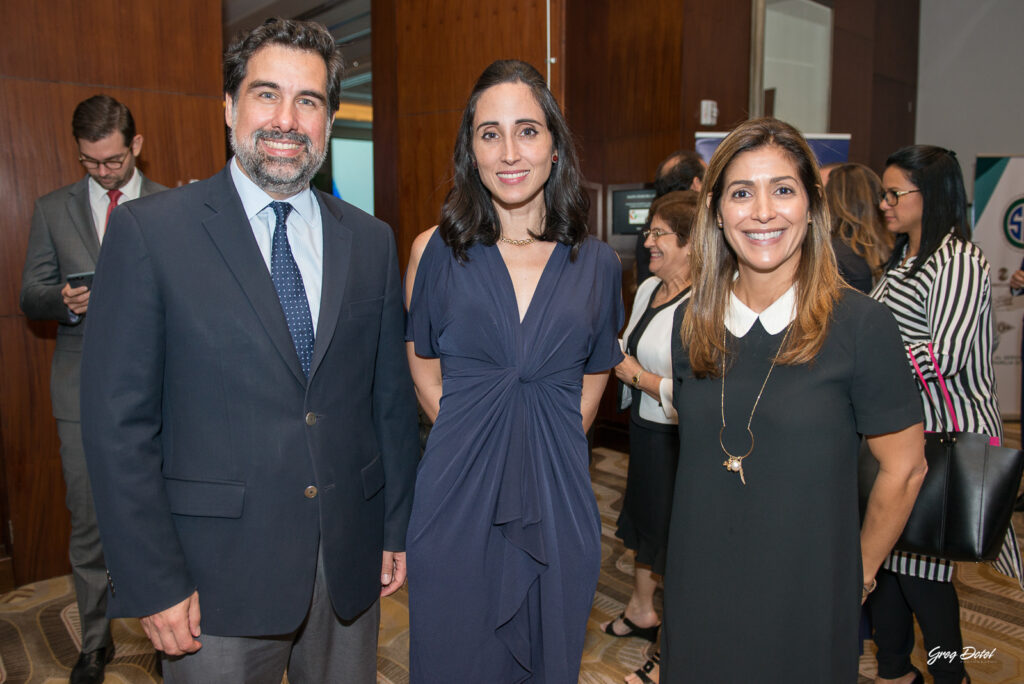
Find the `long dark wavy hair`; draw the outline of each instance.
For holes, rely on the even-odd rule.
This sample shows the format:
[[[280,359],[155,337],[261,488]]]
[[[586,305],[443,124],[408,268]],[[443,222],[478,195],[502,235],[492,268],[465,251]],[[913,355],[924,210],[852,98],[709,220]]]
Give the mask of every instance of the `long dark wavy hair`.
[[[913,145],[902,148],[891,155],[886,162],[886,167],[895,166],[907,174],[911,183],[921,192],[922,204],[922,226],[920,243],[915,260],[907,274],[908,278],[914,276],[934,253],[947,235],[952,234],[954,238],[966,242],[970,242],[970,225],[968,220],[966,194],[960,164],[951,150],[931,145]],[[886,267],[888,271],[901,263],[909,237],[906,233],[897,235],[891,257]]]
[[[529,87],[545,116],[545,123],[552,136],[553,150],[559,156],[544,187],[545,213],[544,231],[534,237],[543,241],[557,241],[572,247],[571,258],[575,259],[581,245],[588,235],[586,220],[590,200],[582,189],[578,158],[571,133],[557,103],[540,74],[533,66],[518,60],[497,60],[487,67],[476,82],[463,113],[455,144],[453,185],[442,207],[438,231],[459,262],[466,262],[468,249],[478,242],[487,245],[494,245],[502,232],[490,192],[484,185],[474,164],[473,145],[473,124],[477,103],[483,92],[496,85],[507,83],[522,83]]]

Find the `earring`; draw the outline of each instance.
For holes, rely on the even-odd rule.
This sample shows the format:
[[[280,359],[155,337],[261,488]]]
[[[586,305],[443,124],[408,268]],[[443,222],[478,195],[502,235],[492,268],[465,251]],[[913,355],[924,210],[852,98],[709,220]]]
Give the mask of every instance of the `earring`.
[[[558,161],[558,155],[556,151],[552,156],[552,163],[557,163]]]

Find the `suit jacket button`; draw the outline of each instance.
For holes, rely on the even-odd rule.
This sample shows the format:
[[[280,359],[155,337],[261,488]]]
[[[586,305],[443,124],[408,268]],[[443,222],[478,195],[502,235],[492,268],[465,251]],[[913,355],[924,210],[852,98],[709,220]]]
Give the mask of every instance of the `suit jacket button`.
[[[317,416],[312,412],[308,412],[305,417],[305,421],[308,426],[314,426],[317,421]]]
[[[310,485],[304,490],[304,494],[306,498],[311,499],[315,498],[318,494],[318,490],[316,486]]]

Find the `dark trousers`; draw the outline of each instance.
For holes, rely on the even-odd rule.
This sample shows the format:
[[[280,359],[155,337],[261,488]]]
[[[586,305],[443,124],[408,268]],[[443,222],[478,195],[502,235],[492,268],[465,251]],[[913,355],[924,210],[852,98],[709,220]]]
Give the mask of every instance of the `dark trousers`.
[[[90,652],[111,644],[110,623],[106,615],[107,591],[106,569],[93,501],[93,497],[82,444],[81,425],[77,422],[57,420],[63,474],[66,485],[66,503],[71,519],[69,554],[80,620],[83,652]]]
[[[932,661],[927,667],[936,684],[960,684],[967,673],[960,655],[963,649],[958,600],[953,583],[927,580],[894,573],[883,569],[877,573],[877,587],[868,601],[877,649],[878,675],[884,678],[898,678],[912,671],[910,656],[914,646],[913,620],[915,615],[921,628],[926,651],[926,659]]]

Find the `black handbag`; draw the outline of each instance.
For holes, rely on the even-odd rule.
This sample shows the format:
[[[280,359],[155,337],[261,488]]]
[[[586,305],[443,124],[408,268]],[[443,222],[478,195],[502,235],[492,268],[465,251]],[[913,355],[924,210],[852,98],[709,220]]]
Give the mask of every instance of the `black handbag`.
[[[956,561],[992,561],[998,557],[1012,516],[1014,504],[1024,468],[1024,451],[998,446],[998,440],[985,435],[960,431],[943,378],[939,375],[939,382],[955,431],[926,433],[925,454],[928,470],[910,516],[894,549]],[[869,494],[878,471],[878,464],[863,440],[859,458],[859,485],[861,516],[865,513]],[[915,368],[926,392],[927,388],[915,362]]]

